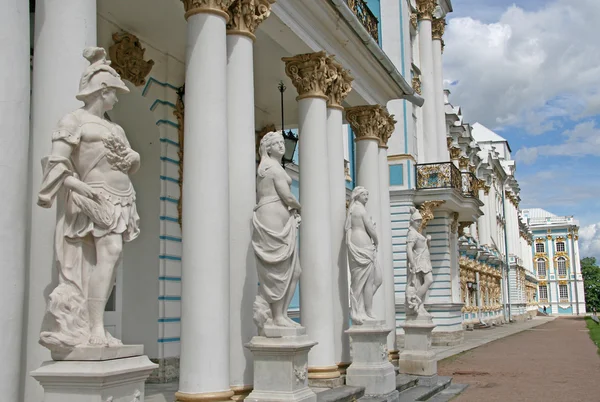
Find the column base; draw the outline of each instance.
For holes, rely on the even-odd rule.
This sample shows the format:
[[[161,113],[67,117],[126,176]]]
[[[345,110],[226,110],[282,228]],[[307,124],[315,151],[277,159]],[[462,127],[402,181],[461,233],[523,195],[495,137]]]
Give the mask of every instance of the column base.
[[[193,394],[187,393],[175,392],[176,402],[229,402],[234,395],[233,391],[229,390],[229,391],[202,393]]]
[[[41,367],[30,373],[44,388],[44,397],[43,402],[97,402],[104,401],[119,402],[144,401],[145,381],[157,365],[151,362],[146,355],[125,358],[99,361],[75,361],[69,360],[44,362]]]
[[[346,381],[347,385],[352,386],[365,387],[365,396],[386,396],[392,394],[396,390],[395,371],[393,365],[388,361],[387,339],[387,335],[391,332],[391,328],[386,328],[384,320],[376,320],[372,321],[365,321],[363,325],[354,325],[345,332],[350,336],[351,352],[353,363],[347,368]]]
[[[343,379],[337,365],[332,366],[320,367],[308,367],[308,381],[309,387],[329,388],[333,388],[338,387],[343,385]]]
[[[399,363],[400,373],[413,375],[426,376],[433,376],[437,374],[437,362],[435,354],[431,348],[432,340],[432,332],[436,325],[432,321],[430,317],[425,319],[408,319],[403,326],[405,334],[405,349],[399,356]]]
[[[252,392],[253,388],[252,384],[247,386],[231,386],[231,390],[235,393],[234,394],[231,398],[231,400],[238,401],[242,401],[246,399],[248,395]]]
[[[244,401],[251,402],[281,402],[295,401],[317,402],[317,396],[308,386],[308,352],[317,343],[309,339],[304,328],[298,328],[291,332],[288,327],[279,332],[273,328],[269,332],[269,337],[261,336],[256,336],[245,346],[252,351],[254,358],[254,388]]]

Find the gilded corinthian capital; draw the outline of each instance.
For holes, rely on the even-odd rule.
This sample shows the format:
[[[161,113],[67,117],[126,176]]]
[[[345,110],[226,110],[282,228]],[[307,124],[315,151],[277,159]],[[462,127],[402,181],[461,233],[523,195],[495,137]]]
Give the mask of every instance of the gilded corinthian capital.
[[[291,57],[285,57],[281,60],[285,62],[285,72],[296,88],[299,95],[296,100],[311,97],[322,98],[328,100],[326,93],[334,74],[332,73],[330,64],[328,64],[328,57],[324,51],[302,54]]]
[[[340,64],[331,57],[327,58],[328,69],[328,73],[331,79],[330,84],[327,89],[326,94],[328,97],[327,107],[343,109],[342,103],[345,98],[352,89],[352,85],[351,84],[354,79],[348,70],[344,69]]]
[[[366,105],[362,106],[351,107],[346,109],[346,119],[350,124],[356,137],[355,141],[371,139],[381,142],[383,136],[389,139],[388,132],[393,132],[395,121],[389,114],[386,109],[379,105]]]
[[[446,23],[445,18],[437,18],[432,20],[432,39],[435,40],[442,40],[442,38],[444,34]]]
[[[184,6],[186,19],[195,14],[204,13],[209,13],[216,14],[222,16],[227,20],[229,19],[228,10],[233,1],[234,0],[181,0]]]
[[[433,20],[433,14],[437,5],[437,0],[416,0],[417,14],[419,20]]]
[[[254,40],[255,38],[254,33],[257,28],[271,13],[271,6],[276,0],[234,0],[230,7],[228,8],[229,20],[227,27],[227,34],[239,34],[249,36]]]
[[[382,117],[381,119],[382,123],[381,127],[379,131],[380,137],[380,147],[384,148],[388,148],[387,144],[389,139],[392,135],[395,129],[395,125],[397,121],[394,119],[394,115],[390,115],[386,109],[382,109]]]

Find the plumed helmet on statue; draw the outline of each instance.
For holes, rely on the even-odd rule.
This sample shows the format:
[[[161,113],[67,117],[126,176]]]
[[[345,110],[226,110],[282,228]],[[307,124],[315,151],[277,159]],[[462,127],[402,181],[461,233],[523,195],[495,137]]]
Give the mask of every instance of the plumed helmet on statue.
[[[410,210],[411,215],[410,220],[412,222],[419,220],[422,220],[422,217],[420,213],[415,207],[411,207]]]
[[[106,53],[105,49],[98,47],[86,47],[83,52],[83,56],[91,63],[82,74],[79,86],[79,92],[76,96],[77,99],[82,101],[90,95],[95,93],[105,88],[113,88],[122,93],[129,93],[130,91],[121,79],[119,74],[110,66],[110,61],[106,59]]]

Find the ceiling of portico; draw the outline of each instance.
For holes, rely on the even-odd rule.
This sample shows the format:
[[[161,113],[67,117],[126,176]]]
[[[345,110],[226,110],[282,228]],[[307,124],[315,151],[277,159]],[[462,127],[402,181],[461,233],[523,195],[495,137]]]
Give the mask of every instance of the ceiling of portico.
[[[278,83],[282,80],[287,88],[284,94],[285,124],[288,129],[296,126],[298,109],[296,98],[297,92],[284,72],[284,64],[280,58],[295,54],[312,51],[273,13],[257,30],[254,48],[255,117],[257,130],[271,123],[280,128],[281,117],[280,94],[278,90]],[[146,44],[181,61],[185,61],[186,29],[183,6],[180,0],[103,0],[98,2],[98,11],[99,15],[125,30],[135,34]],[[292,49],[293,53],[285,49]]]

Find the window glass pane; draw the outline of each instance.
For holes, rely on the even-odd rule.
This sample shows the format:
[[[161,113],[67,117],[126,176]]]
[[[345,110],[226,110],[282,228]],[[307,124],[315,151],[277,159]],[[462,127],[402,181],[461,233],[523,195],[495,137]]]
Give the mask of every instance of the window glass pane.
[[[568,292],[567,285],[559,285],[559,295],[560,299],[568,299]]]
[[[543,286],[539,286],[539,298],[542,299],[547,299],[547,286],[545,285],[541,285]]]

